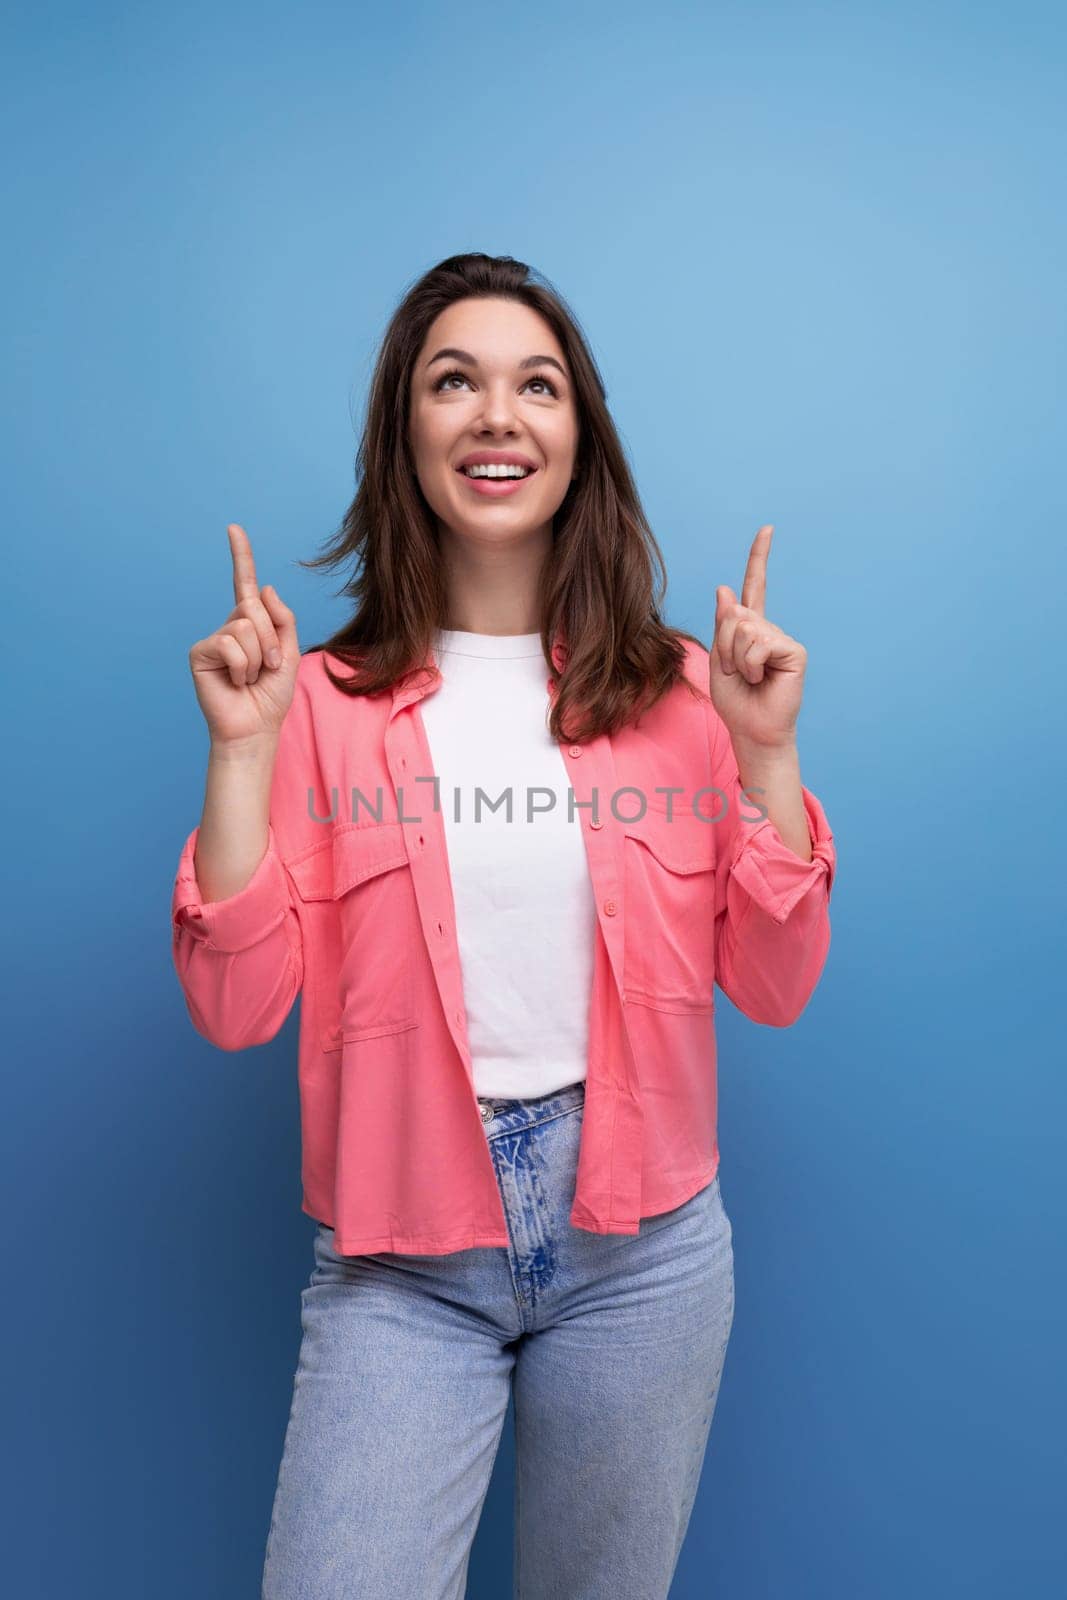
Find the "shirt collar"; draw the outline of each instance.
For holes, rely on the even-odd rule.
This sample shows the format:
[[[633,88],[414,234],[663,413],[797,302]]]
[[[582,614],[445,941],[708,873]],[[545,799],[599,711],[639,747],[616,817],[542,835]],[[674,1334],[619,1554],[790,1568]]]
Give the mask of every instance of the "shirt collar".
[[[442,677],[431,645],[428,649],[421,665],[404,676],[393,686],[391,716],[410,703],[421,699],[437,687]],[[562,630],[556,630],[551,649],[551,659],[556,672],[562,672],[568,653]]]

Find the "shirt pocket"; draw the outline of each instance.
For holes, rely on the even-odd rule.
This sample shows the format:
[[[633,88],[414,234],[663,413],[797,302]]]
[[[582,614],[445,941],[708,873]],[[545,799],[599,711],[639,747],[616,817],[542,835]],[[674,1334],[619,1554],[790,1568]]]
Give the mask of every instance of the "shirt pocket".
[[[402,823],[384,823],[340,829],[288,867],[304,906],[312,953],[312,980],[318,1037],[323,1050],[339,1050],[346,1041],[377,1037],[415,1027],[418,1023],[412,962],[421,931]]]
[[[642,818],[622,823],[622,841],[625,905],[624,998],[667,1011],[710,1013],[714,1006],[715,825],[678,804],[671,818],[664,812],[648,809]]]

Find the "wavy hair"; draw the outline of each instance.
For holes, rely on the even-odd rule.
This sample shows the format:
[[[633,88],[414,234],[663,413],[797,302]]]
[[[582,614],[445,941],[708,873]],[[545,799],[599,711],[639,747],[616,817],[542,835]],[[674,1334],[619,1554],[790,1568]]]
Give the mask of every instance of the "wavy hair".
[[[446,258],[413,283],[393,313],[377,355],[356,466],[357,493],[322,554],[297,564],[310,569],[341,567],[354,559],[358,569],[340,592],[357,602],[354,614],[332,637],[304,651],[328,650],[352,672],[340,678],[325,664],[326,673],[339,690],[352,695],[382,693],[425,662],[435,628],[447,625],[447,594],[435,519],[418,485],[407,429],[412,373],[430,327],[446,306],[463,299],[485,297],[516,300],[540,314],[555,332],[573,377],[579,430],[575,477],[553,519],[553,542],[540,574],[538,605],[543,651],[558,684],[547,727],[556,741],[583,740],[618,728],[649,708],[678,680],[686,683],[684,639],[702,643],[696,636],[666,625],[658,612],[667,588],[663,556],[644,514],[624,450],[607,406],[605,386],[579,323],[557,291],[531,267],[509,256],[468,253]],[[550,652],[557,636],[564,641],[565,657],[557,673]]]

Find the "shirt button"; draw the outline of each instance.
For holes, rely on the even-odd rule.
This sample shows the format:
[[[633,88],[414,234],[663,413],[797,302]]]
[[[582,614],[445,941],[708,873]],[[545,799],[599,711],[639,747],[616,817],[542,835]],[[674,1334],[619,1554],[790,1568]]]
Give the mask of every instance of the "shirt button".
[[[603,908],[606,915],[613,916],[616,914],[617,908],[616,902],[610,899],[606,901],[605,900]]]
[[[590,827],[594,829],[599,829],[603,827],[603,821],[598,819],[590,819]]]
[[[574,744],[569,747],[569,754],[573,757],[578,757],[582,754],[582,749],[580,745]]]

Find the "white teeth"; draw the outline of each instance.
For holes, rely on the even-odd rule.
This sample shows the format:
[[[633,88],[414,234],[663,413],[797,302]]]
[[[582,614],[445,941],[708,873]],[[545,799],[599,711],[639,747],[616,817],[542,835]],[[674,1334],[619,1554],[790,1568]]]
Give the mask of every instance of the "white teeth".
[[[472,477],[505,478],[521,478],[529,475],[530,469],[508,465],[478,465],[471,467],[466,467],[462,469],[465,475]]]

